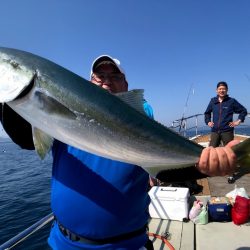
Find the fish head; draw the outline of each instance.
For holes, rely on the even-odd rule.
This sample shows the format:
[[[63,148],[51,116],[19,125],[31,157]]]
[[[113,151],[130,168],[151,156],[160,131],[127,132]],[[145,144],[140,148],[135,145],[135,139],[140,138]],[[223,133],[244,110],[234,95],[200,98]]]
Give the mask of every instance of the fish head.
[[[20,58],[15,54],[16,50],[12,49],[0,48],[0,103],[8,102],[16,99],[30,84],[34,78],[36,72],[32,69],[21,62]]]

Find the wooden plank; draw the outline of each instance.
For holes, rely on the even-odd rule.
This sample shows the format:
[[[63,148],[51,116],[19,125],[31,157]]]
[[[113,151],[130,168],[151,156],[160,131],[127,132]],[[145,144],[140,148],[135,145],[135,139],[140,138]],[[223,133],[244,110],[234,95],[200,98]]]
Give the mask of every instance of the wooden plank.
[[[223,249],[227,250],[244,249],[249,249],[250,243],[250,238],[249,236],[250,228],[248,223],[244,224],[240,226],[235,225],[231,222],[227,222],[223,223],[219,222],[211,222],[205,225],[196,225],[196,250],[219,250]]]
[[[181,242],[180,250],[190,250],[194,249],[194,239],[195,241],[194,232],[195,232],[194,229],[195,226],[193,222],[189,221],[191,222],[185,223],[183,223],[183,228]]]
[[[149,231],[150,233],[154,233],[161,236],[163,234],[166,232],[169,232],[170,222],[171,221],[159,219],[151,219],[149,223]],[[151,241],[152,240],[154,247],[154,249],[164,250],[166,249],[170,249],[159,239],[154,237],[150,237]],[[170,241],[169,242],[172,244]]]
[[[178,221],[165,220],[161,219],[155,219],[155,218],[150,220],[149,227],[149,232],[151,232],[155,233],[159,235],[163,235],[164,233],[168,233],[170,234],[170,238],[168,240],[171,245],[176,249],[183,250],[188,250],[193,249],[194,245],[194,224],[191,222],[186,223]],[[150,237],[150,238],[153,242],[154,248],[157,250],[162,250],[169,249],[169,247],[165,245],[162,241],[162,240],[156,238]]]

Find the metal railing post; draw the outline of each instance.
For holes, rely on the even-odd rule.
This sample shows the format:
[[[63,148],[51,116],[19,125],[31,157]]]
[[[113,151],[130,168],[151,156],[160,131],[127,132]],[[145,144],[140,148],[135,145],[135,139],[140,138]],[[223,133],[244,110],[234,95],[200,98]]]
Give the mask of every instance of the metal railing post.
[[[23,241],[31,235],[46,225],[54,219],[54,217],[53,213],[51,213],[40,220],[28,228],[23,231],[6,242],[4,244],[0,245],[0,250],[5,250],[10,249],[17,245],[18,244]]]

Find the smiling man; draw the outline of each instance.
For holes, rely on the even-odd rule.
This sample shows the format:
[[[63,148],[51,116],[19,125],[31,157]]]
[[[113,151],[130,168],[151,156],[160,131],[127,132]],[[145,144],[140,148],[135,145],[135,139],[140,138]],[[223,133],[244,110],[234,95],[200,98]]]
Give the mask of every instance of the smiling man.
[[[244,121],[247,114],[247,111],[245,107],[239,103],[236,99],[229,97],[228,92],[228,87],[227,83],[222,81],[217,84],[217,88],[216,90],[217,96],[212,98],[211,99],[205,112],[205,122],[211,129],[211,137],[209,146],[215,147],[220,146],[221,140],[224,146],[234,139],[234,128]],[[233,114],[239,114],[237,120],[233,121]]]
[[[121,68],[119,60],[112,58],[107,55],[104,55],[99,57],[94,61],[92,65],[91,76],[91,82],[103,88],[111,93],[116,93],[128,91],[128,84],[126,80],[124,70]]]

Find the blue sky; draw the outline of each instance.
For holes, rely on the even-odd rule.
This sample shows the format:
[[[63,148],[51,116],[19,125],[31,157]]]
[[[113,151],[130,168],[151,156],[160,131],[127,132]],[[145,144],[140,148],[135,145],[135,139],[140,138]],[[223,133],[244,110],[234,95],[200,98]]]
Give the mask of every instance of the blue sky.
[[[93,59],[102,54],[108,54],[119,59],[126,72],[130,89],[139,88],[145,89],[145,97],[154,109],[155,119],[170,127],[172,120],[187,116],[199,113],[203,113],[211,97],[214,96],[217,82],[222,80],[228,82],[230,95],[239,101],[250,111],[250,100],[249,96],[250,80],[250,1],[246,0],[159,0],[35,0],[9,0],[1,2],[0,29],[0,46],[16,48],[34,53],[53,61],[88,79],[90,69]]]

